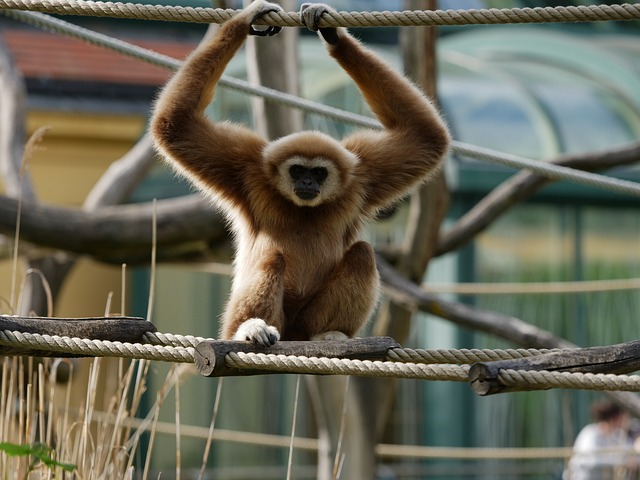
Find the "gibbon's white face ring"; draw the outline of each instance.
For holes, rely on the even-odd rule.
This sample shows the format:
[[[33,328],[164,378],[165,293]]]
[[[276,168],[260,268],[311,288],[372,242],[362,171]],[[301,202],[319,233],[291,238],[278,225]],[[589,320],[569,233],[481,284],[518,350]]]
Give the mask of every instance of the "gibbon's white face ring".
[[[300,156],[295,156],[289,158],[280,164],[278,168],[278,187],[282,195],[294,202],[296,205],[312,207],[330,201],[338,196],[342,189],[343,180],[340,172],[332,160],[322,157],[307,158]],[[302,198],[295,193],[295,189],[294,180],[290,174],[290,169],[295,166],[301,166],[307,169],[322,168],[326,169],[327,173],[326,177],[320,186],[320,190],[318,194],[309,198]]]

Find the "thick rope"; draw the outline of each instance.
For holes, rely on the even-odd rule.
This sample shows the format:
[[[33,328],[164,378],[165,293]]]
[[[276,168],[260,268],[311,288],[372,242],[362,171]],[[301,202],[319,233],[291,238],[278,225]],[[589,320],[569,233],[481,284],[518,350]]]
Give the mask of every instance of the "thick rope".
[[[519,359],[552,352],[560,350],[518,349],[497,350],[481,349],[434,349],[436,350],[425,349],[395,348],[387,351],[387,358],[392,361],[399,362],[425,363],[432,364],[471,364],[479,362],[485,362],[503,360]]]
[[[228,367],[275,372],[322,374],[333,375],[352,375],[374,377],[390,377],[427,380],[462,381],[468,382],[469,364],[481,361],[522,358],[558,350],[515,349],[507,350],[430,350],[394,349],[387,354],[390,361],[376,361],[334,358],[324,358],[256,353],[230,352],[224,357]],[[162,361],[181,363],[194,363],[194,346],[206,338],[158,333],[146,333],[143,339],[151,343],[134,344],[123,342],[54,336],[5,330],[0,330],[0,346],[19,347],[23,349],[101,357],[113,357]],[[515,370],[499,370],[500,381],[506,386],[527,387],[534,389],[561,388],[613,391],[640,391],[640,376]],[[452,363],[464,363],[459,366]]]
[[[587,22],[621,20],[632,20],[640,18],[640,4],[622,4],[620,5],[571,6],[532,8],[413,11],[338,12],[325,14],[319,23],[319,27],[334,27],[435,26],[540,23],[567,22]],[[140,4],[131,3],[67,0],[0,0],[0,9],[11,9],[35,11],[65,15],[77,15],[120,18],[207,23],[221,23],[233,17],[237,12],[233,10]],[[265,16],[258,24],[295,27],[302,26],[299,13],[275,12]]]
[[[200,337],[190,335],[186,336],[167,333],[153,332],[146,332],[143,337],[143,341],[144,341],[152,345],[172,347],[195,348],[200,342],[208,340],[215,340],[210,338]]]
[[[640,391],[640,376],[632,375],[599,374],[585,373],[557,372],[544,371],[515,370],[506,369],[500,370],[498,375],[501,383],[507,386],[529,386],[537,389],[560,388],[606,391],[625,391],[636,392]]]
[[[523,168],[548,178],[570,181],[634,196],[640,196],[640,184],[602,175],[586,172],[544,162],[529,159],[463,143],[455,140],[452,144],[452,151],[457,154],[518,169]],[[104,47],[143,61],[174,71],[180,66],[181,62],[165,55],[98,33],[40,13],[13,11],[1,12],[15,19],[47,30],[67,35],[84,40],[92,44]],[[260,96],[284,105],[351,124],[368,128],[380,129],[381,125],[375,119],[361,115],[355,114],[304,99],[269,88],[252,85],[248,82],[223,75],[219,84],[248,94]]]
[[[73,337],[64,337],[14,331],[2,330],[0,334],[0,345],[7,346],[14,346],[18,345],[22,348],[61,353],[67,353],[101,357],[115,357],[137,359],[145,359],[181,363],[194,363],[193,348],[140,344],[112,341],[93,340]]]
[[[441,365],[432,365],[412,363],[400,363],[364,360],[309,357],[290,355],[278,355],[258,353],[230,352],[225,356],[225,363],[229,366],[241,369],[264,369],[269,371],[295,373],[306,373],[340,375],[353,375],[375,377],[390,377],[431,380],[468,381],[469,366]]]

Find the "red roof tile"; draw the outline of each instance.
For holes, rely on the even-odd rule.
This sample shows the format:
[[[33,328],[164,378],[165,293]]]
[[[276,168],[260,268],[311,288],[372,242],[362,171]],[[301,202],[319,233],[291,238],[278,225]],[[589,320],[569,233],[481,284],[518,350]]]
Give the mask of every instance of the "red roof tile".
[[[26,78],[48,78],[62,80],[78,80],[82,81],[121,84],[158,85],[163,84],[172,73],[167,70],[123,55],[115,52],[74,39],[51,33],[19,29],[6,29],[0,33],[4,42],[17,66]],[[139,41],[137,45],[180,59],[184,58],[195,46],[194,43],[163,41]]]

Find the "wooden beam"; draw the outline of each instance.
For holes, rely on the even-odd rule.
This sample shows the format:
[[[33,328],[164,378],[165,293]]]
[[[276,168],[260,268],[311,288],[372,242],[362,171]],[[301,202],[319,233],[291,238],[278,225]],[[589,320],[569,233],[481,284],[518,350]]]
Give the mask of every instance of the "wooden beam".
[[[94,340],[115,341],[133,343],[140,343],[144,334],[150,332],[156,332],[156,326],[142,318],[134,317],[99,317],[77,318],[27,317],[0,315],[0,330],[17,331],[17,332],[57,336],[84,338]],[[0,355],[30,355],[44,357],[80,357],[85,356],[80,354],[65,354],[57,351],[51,352],[40,350],[35,350],[27,346],[0,346]]]
[[[228,353],[248,352],[281,355],[290,355],[310,357],[320,357],[382,361],[386,360],[387,351],[392,348],[400,348],[399,344],[390,337],[368,337],[337,341],[284,341],[278,342],[270,347],[263,347],[255,346],[248,342],[230,341],[203,341],[196,346],[194,354],[195,363],[199,371],[203,376],[212,377],[265,374],[271,372],[263,370],[249,370],[239,369],[226,365],[225,358]],[[285,372],[272,372],[276,373],[287,373]]]
[[[561,351],[519,359],[477,363],[472,366],[469,373],[469,380],[475,393],[482,396],[494,394],[539,389],[535,387],[507,386],[501,382],[499,376],[501,370],[515,370],[588,373],[627,374],[640,369],[640,340],[608,346],[569,349]]]

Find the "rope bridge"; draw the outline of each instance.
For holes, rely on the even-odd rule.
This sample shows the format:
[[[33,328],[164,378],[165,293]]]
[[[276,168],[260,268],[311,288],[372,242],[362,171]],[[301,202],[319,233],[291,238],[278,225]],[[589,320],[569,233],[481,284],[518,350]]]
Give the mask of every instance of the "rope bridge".
[[[130,317],[82,319],[52,319],[0,316],[0,354],[51,356],[103,356],[195,364],[203,375],[212,376],[270,373],[302,373],[332,375],[353,375],[469,382],[476,393],[486,395],[503,392],[555,388],[640,391],[640,377],[626,374],[639,368],[640,348],[638,342],[589,349],[535,350],[418,350],[403,348],[391,339],[384,337],[354,339],[342,342],[281,342],[260,352],[243,342],[223,342],[207,338],[158,333],[150,322]],[[3,14],[45,29],[75,37],[172,70],[181,66],[179,61],[116,39],[49,17],[43,13],[189,22],[220,23],[232,17],[236,10],[146,5],[130,3],[69,0],[0,0],[0,10]],[[375,27],[383,26],[453,25],[640,20],[640,4],[592,6],[466,10],[385,12],[341,12],[324,16],[319,26]],[[568,180],[631,195],[640,196],[640,185],[635,183],[506,154],[454,141],[454,153],[515,168],[524,168],[549,178]],[[381,128],[374,119],[331,108],[273,90],[224,76],[220,84],[254,95],[259,95],[274,101],[350,123],[371,128]],[[298,13],[270,13],[260,23],[267,25],[302,26]]]
[[[423,380],[468,382],[478,395],[488,395],[497,393],[555,388],[564,388],[609,391],[640,391],[640,376],[626,375],[640,367],[640,341],[602,347],[545,350],[527,349],[487,350],[483,349],[437,350],[403,348],[389,337],[358,338],[344,341],[298,342],[279,342],[268,348],[255,347],[246,342],[222,341],[201,337],[158,333],[152,323],[140,318],[118,317],[65,319],[0,316],[0,354],[74,357],[81,356],[112,357],[195,364],[202,375],[208,376],[251,375],[269,373],[345,375],[376,377],[392,377]],[[93,339],[35,332],[39,330],[64,332],[71,330],[87,332]],[[130,341],[113,340],[114,335],[123,336]]]

